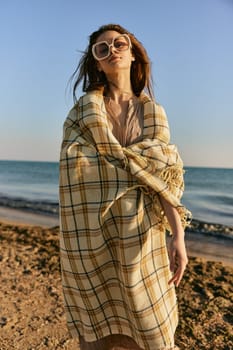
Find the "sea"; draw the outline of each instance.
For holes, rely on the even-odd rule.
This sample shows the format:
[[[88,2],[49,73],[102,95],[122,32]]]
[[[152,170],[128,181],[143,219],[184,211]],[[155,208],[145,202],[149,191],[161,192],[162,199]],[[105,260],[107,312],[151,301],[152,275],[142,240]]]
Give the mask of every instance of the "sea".
[[[59,164],[55,162],[21,161],[14,161],[0,160],[0,206],[10,208],[26,210],[31,212],[55,216],[58,216],[58,192],[59,170]],[[193,218],[204,222],[225,225],[233,227],[233,169],[194,167],[185,167],[185,191],[181,202],[192,212]]]

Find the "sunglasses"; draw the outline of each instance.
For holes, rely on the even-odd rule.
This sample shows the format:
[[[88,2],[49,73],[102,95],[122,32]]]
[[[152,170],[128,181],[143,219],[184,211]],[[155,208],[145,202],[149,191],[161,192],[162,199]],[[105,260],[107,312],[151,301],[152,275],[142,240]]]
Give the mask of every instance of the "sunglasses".
[[[110,48],[112,47],[119,52],[124,51],[126,51],[132,47],[131,42],[129,36],[126,34],[122,34],[114,38],[110,44],[106,41],[102,41],[94,44],[92,47],[92,53],[95,59],[99,61],[103,60],[107,58],[111,55],[111,52]]]

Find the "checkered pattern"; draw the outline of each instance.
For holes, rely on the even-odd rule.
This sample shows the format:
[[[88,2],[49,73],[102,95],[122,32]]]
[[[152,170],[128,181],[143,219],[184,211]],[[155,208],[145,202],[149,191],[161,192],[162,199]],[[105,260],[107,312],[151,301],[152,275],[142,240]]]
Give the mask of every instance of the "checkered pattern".
[[[173,345],[173,338],[177,323],[177,310],[174,286],[169,286],[167,281],[171,278],[165,240],[165,227],[169,229],[160,204],[158,194],[163,196],[178,209],[185,225],[187,210],[180,204],[180,198],[183,192],[183,177],[182,162],[175,146],[169,144],[169,130],[165,113],[162,107],[151,101],[146,95],[142,94],[141,98],[144,108],[144,119],[143,140],[126,148],[122,147],[108,128],[106,111],[102,94],[98,92],[92,92],[83,96],[70,112],[64,124],[64,133],[60,161],[60,213],[61,231],[60,238],[62,277],[68,327],[73,337],[81,335],[88,341],[94,341],[110,334],[124,334],[133,338],[144,349],[158,349]]]

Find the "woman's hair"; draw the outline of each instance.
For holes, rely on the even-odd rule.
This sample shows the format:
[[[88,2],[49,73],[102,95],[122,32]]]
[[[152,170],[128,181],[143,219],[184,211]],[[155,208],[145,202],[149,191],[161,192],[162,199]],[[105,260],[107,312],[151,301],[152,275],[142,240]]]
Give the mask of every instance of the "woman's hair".
[[[96,31],[91,34],[89,38],[89,45],[81,58],[77,67],[71,78],[74,82],[73,89],[73,95],[74,101],[77,101],[76,96],[76,90],[79,84],[83,81],[83,91],[86,92],[96,90],[103,90],[108,87],[108,82],[104,72],[97,69],[97,62],[93,56],[92,51],[92,45],[95,44],[99,36],[106,31],[116,31],[122,34],[127,34],[130,38],[132,46],[132,53],[136,61],[132,61],[130,78],[133,91],[136,96],[139,96],[145,88],[151,98],[154,98],[153,92],[150,60],[145,49],[141,43],[136,39],[134,35],[118,24],[108,24],[102,26]]]

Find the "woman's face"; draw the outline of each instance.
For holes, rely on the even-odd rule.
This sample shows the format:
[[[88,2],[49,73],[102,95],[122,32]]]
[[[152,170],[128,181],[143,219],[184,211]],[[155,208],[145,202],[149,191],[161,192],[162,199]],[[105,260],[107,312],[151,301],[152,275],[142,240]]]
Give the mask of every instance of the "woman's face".
[[[130,70],[131,64],[134,59],[133,55],[132,55],[130,43],[127,47],[128,40],[127,37],[121,36],[122,34],[116,31],[106,31],[99,36],[96,42],[96,44],[106,41],[110,45],[109,52],[109,56],[103,59],[97,61],[97,66],[99,70],[104,72],[106,75],[117,72],[121,70],[126,70],[124,71]],[[96,54],[103,53],[101,45],[96,45]],[[123,49],[116,49],[122,45]],[[106,44],[104,49],[106,50]]]

